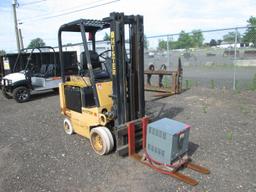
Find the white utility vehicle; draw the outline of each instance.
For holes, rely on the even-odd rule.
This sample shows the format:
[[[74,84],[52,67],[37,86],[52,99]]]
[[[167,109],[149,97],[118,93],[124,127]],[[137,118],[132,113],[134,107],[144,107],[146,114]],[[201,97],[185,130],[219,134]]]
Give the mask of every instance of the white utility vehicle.
[[[18,103],[22,103],[30,100],[31,94],[35,92],[47,90],[53,90],[58,91],[58,85],[61,81],[60,73],[59,68],[59,64],[57,64],[57,60],[59,60],[58,55],[52,47],[39,47],[31,50],[30,54],[26,53],[28,49],[24,49],[17,57],[12,71],[14,72],[6,75],[2,78],[1,83],[2,92],[5,97],[9,99],[14,98]],[[24,60],[24,55],[28,56]],[[40,52],[36,52],[36,50]]]

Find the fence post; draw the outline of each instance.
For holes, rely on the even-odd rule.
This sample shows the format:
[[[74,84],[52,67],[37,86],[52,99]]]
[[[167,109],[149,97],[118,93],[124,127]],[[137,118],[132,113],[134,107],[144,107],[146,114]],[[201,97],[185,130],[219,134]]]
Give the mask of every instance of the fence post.
[[[237,53],[237,41],[238,31],[236,27],[235,29],[235,43],[234,47],[235,45],[234,50],[235,50],[234,55],[234,60],[233,65],[234,63],[233,78],[233,90],[236,90],[236,67]]]
[[[170,68],[168,69],[171,70],[170,67],[171,69],[170,62],[170,56],[169,49],[170,51],[169,42],[169,37],[167,34],[167,57],[168,61],[167,62],[168,64],[166,65]]]

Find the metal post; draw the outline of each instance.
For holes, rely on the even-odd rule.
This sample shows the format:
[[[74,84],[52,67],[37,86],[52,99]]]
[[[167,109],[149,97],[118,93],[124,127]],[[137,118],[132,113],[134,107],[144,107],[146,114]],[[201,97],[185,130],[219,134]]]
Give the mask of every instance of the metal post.
[[[19,33],[20,45],[21,49],[24,49],[23,39],[21,29],[19,27]]]
[[[233,90],[236,90],[236,67],[237,53],[237,38],[238,32],[236,27],[235,32],[235,39],[234,52],[235,50],[234,57],[234,63],[233,61],[234,65],[233,78]]]
[[[20,46],[19,35],[18,30],[17,19],[16,10],[17,0],[13,0],[12,7],[13,5],[13,11],[15,30],[16,36],[16,40],[18,52],[20,52]]]
[[[169,68],[170,71],[170,67],[169,64],[170,66],[170,57],[169,48],[170,50],[169,45],[169,37],[167,34],[167,57],[168,61],[167,62],[167,66],[169,66]]]

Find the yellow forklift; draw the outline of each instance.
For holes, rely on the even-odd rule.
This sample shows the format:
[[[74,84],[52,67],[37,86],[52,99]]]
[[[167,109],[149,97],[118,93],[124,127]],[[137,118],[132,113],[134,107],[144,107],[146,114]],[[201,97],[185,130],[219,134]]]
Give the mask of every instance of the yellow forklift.
[[[89,20],[81,19],[63,25],[59,28],[58,37],[60,56],[62,75],[62,82],[59,86],[61,113],[65,116],[64,123],[64,129],[67,134],[77,133],[89,139],[95,152],[101,155],[106,154],[113,150],[114,146],[116,150],[125,155],[128,151],[127,126],[126,128],[125,123],[145,116],[144,81],[144,54],[143,17],[138,15],[136,16],[126,16],[122,13],[111,13],[110,16],[101,20]],[[62,56],[63,49],[62,40],[62,32],[74,32],[81,33],[84,51],[80,53],[79,74],[70,76],[66,75],[64,71],[65,61]],[[106,50],[99,54],[96,51],[96,34],[105,29],[110,29],[111,45],[111,49]],[[125,31],[129,34],[125,36]],[[124,30],[127,26],[128,31]]]
[[[144,40],[143,17],[139,15],[129,15],[127,16],[122,13],[112,12],[110,16],[101,20],[95,20],[81,19],[62,25],[59,29],[58,38],[60,57],[62,81],[59,86],[61,111],[64,116],[64,130],[68,134],[76,133],[90,139],[91,146],[97,154],[102,155],[115,151],[122,156],[129,154],[133,158],[163,174],[167,174],[191,185],[197,185],[197,181],[179,172],[178,169],[182,167],[187,167],[201,173],[209,173],[208,169],[202,167],[191,163],[187,155],[188,147],[188,139],[190,126],[177,121],[165,118],[152,122],[148,124],[149,119],[145,114],[144,77]],[[71,75],[65,74],[64,67],[66,64],[63,55],[62,32],[72,32],[81,33],[83,49],[80,55],[80,63],[78,63],[79,73],[76,75]],[[106,29],[110,29],[110,49],[97,54],[96,41],[96,35]],[[143,149],[142,153],[137,153],[142,147]]]

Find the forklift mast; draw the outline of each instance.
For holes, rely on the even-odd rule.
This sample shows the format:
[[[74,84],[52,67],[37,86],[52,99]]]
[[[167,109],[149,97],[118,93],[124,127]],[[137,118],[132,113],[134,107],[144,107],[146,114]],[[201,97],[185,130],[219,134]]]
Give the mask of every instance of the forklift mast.
[[[102,20],[110,22],[111,53],[112,65],[113,93],[113,109],[115,117],[115,127],[117,128],[122,125],[128,122],[142,117],[145,115],[144,80],[144,38],[143,17],[138,15],[125,16],[123,13],[114,13],[109,14],[111,16]],[[126,51],[126,43],[128,38],[129,40],[129,59]],[[125,37],[125,27],[128,26],[129,33],[129,37]]]

